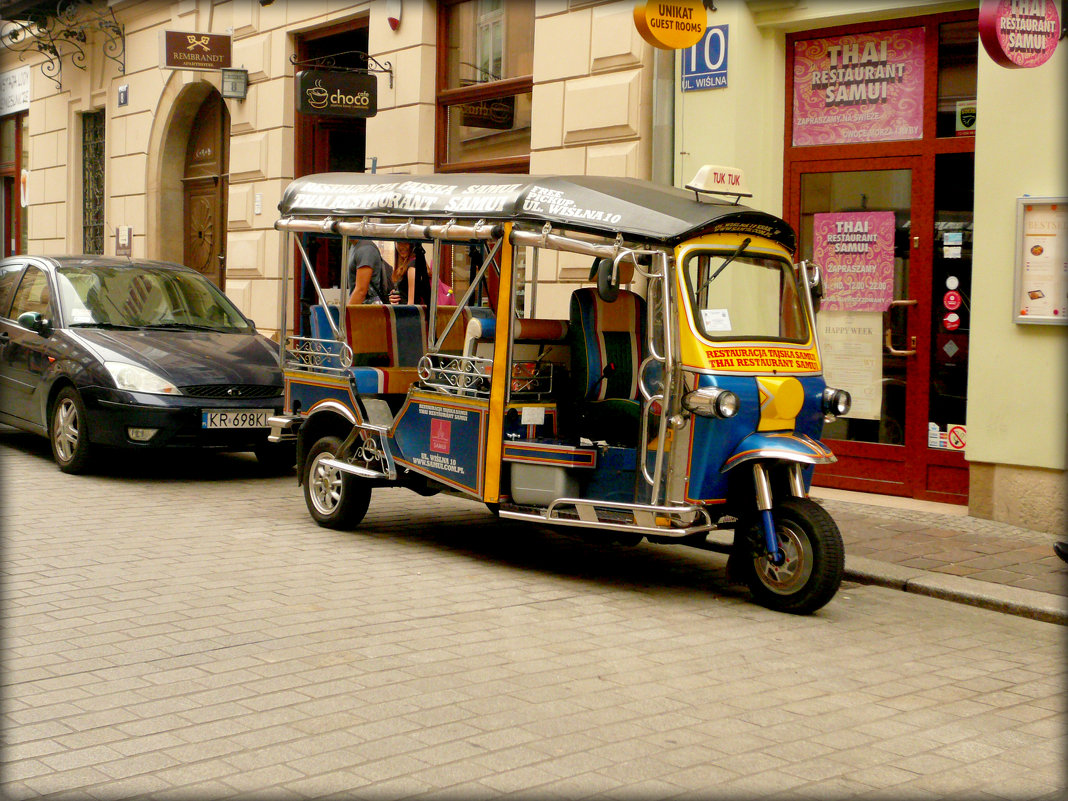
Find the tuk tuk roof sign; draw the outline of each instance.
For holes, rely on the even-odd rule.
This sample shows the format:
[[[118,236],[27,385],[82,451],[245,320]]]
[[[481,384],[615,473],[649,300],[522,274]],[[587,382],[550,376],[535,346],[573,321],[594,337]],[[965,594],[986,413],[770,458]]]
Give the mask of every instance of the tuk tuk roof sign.
[[[794,252],[796,241],[792,228],[779,217],[731,203],[699,201],[695,193],[636,179],[595,176],[533,176],[509,174],[440,174],[413,176],[355,173],[326,173],[302,177],[287,186],[278,208],[284,217],[371,216],[402,216],[429,219],[474,218],[490,221],[511,221],[523,218],[578,230],[618,232],[626,236],[661,242],[676,242],[702,232],[733,232],[767,237]]]

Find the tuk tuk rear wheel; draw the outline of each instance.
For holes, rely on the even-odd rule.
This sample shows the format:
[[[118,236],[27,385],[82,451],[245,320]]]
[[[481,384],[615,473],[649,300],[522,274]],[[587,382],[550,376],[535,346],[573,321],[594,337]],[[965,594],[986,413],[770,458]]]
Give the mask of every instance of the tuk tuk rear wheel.
[[[837,525],[823,508],[810,499],[790,497],[776,504],[773,510],[777,539],[786,558],[782,565],[773,565],[762,547],[753,549],[746,558],[738,560],[739,568],[756,602],[770,609],[793,614],[810,614],[828,603],[838,590],[844,571],[844,545]],[[748,532],[750,544],[762,542],[763,533],[759,523],[753,523]]]
[[[346,529],[354,527],[360,523],[365,515],[370,502],[371,488],[367,481],[323,464],[324,459],[334,457],[340,449],[341,439],[332,435],[322,437],[315,442],[306,457],[302,479],[306,504],[312,517],[320,526],[336,529]]]

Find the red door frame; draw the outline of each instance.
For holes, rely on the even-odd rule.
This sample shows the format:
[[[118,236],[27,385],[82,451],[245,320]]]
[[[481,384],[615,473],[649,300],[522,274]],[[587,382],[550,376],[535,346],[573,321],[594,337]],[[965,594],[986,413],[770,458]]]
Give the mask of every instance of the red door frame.
[[[962,504],[968,503],[968,467],[962,454],[927,448],[926,423],[930,385],[931,311],[935,164],[938,154],[974,152],[974,137],[937,137],[939,26],[944,23],[979,19],[977,10],[912,17],[787,34],[784,145],[784,207],[786,219],[800,232],[800,176],[804,173],[846,170],[912,169],[912,247],[909,270],[909,297],[919,300],[908,312],[908,337],[916,337],[918,352],[908,370],[908,382],[917,381],[906,390],[905,446],[892,446],[835,440],[833,448],[841,463],[816,472],[817,485]],[[923,138],[918,140],[862,144],[794,147],[792,143],[793,117],[793,87],[792,54],[795,42],[815,38],[922,26],[925,30]]]

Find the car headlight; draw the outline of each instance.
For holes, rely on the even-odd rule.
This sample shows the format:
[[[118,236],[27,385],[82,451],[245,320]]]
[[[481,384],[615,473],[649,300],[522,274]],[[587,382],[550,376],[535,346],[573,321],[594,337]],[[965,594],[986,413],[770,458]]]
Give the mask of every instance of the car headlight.
[[[728,418],[735,416],[738,411],[740,403],[738,396],[734,392],[714,387],[703,387],[684,395],[682,399],[682,405],[689,412],[705,417]]]
[[[851,397],[848,391],[827,387],[824,391],[822,397],[823,412],[828,421],[847,414],[850,410],[851,406]]]
[[[145,368],[132,364],[116,362],[105,362],[104,365],[119,389],[128,391],[158,394],[178,395],[182,394],[175,385]]]

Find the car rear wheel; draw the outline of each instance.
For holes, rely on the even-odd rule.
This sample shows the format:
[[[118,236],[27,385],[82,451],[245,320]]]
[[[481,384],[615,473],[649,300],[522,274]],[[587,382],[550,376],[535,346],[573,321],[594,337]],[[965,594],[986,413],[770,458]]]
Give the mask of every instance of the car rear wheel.
[[[55,462],[61,471],[71,474],[85,473],[91,461],[91,449],[87,431],[85,407],[77,390],[72,387],[66,387],[60,392],[51,410],[49,430],[49,437]]]
[[[368,482],[323,463],[325,459],[333,458],[341,447],[341,440],[335,436],[324,436],[315,442],[308,454],[304,464],[303,484],[306,503],[312,517],[321,526],[337,529],[346,529],[354,527],[362,520],[369,506],[371,488]]]

